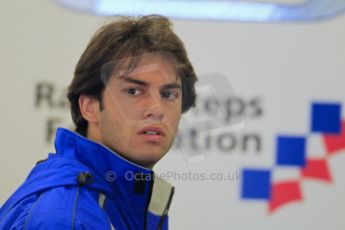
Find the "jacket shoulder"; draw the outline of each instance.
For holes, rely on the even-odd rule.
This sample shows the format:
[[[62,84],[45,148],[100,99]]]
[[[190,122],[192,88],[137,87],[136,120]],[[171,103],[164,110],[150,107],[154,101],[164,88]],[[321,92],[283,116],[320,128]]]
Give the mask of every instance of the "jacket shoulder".
[[[34,194],[26,197],[12,208],[6,215],[4,219],[0,221],[0,229],[25,229],[29,230],[52,229],[60,229],[58,230],[71,229],[101,229],[111,229],[106,215],[93,197],[97,194],[89,191],[85,187],[73,186],[63,186],[51,189],[38,194]]]

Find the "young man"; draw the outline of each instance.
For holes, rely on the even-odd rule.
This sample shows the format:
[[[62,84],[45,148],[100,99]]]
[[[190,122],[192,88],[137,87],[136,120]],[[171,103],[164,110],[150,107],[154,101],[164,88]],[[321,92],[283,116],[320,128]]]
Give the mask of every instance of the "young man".
[[[158,229],[168,229],[167,213],[173,194],[173,186],[153,174],[152,168],[167,152],[173,143],[181,114],[186,111],[195,104],[195,88],[196,76],[189,60],[182,42],[173,32],[169,20],[160,16],[146,16],[138,19],[125,18],[102,27],[93,37],[77,64],[73,81],[69,87],[68,96],[71,106],[72,118],[76,126],[76,132],[58,128],[55,141],[56,154],[50,154],[47,160],[38,163],[24,183],[9,199],[0,210],[0,229]]]

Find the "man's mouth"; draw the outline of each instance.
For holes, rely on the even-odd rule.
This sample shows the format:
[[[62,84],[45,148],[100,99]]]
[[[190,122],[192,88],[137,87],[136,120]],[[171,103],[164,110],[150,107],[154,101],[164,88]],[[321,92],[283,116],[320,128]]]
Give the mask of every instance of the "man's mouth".
[[[165,133],[161,127],[157,126],[146,126],[141,129],[140,128],[139,134],[156,135],[166,136],[165,135]]]
[[[152,141],[157,142],[162,140],[165,135],[163,129],[157,126],[146,126],[140,130],[138,134],[142,136],[149,141]]]
[[[154,131],[145,131],[144,134],[153,135],[160,135],[158,132]]]

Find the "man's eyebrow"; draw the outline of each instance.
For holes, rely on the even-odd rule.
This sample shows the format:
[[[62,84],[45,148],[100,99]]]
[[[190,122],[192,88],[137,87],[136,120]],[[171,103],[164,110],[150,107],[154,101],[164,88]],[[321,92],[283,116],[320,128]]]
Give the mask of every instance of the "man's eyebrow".
[[[138,85],[147,86],[150,84],[142,80],[137,79],[127,76],[121,76],[118,78],[124,80],[122,81],[133,83]],[[181,84],[177,83],[169,83],[164,85],[161,87],[164,89],[182,89]]]
[[[181,87],[182,89],[181,84],[177,83],[171,83],[163,85],[163,87],[161,88],[166,89],[181,89]]]
[[[127,76],[121,76],[118,78],[123,80],[123,81],[132,83],[144,86],[147,86],[148,84],[147,82],[140,80]]]

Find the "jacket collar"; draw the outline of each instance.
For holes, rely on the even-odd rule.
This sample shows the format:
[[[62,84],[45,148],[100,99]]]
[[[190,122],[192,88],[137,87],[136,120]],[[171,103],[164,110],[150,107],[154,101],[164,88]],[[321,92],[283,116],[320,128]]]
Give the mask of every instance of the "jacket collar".
[[[103,145],[95,142],[67,129],[62,128],[58,128],[55,141],[56,154],[78,161],[90,169],[91,173],[96,174],[96,178],[103,180],[103,184],[107,184],[110,188],[111,194],[106,194],[106,196],[112,198],[113,200],[120,199],[120,203],[126,202],[126,206],[136,213],[135,215],[143,216],[148,210],[158,216],[166,215],[174,192],[174,187],[163,179],[156,176],[152,170],[141,166],[127,160],[115,152]],[[110,190],[108,188],[103,191]]]
[[[71,158],[78,161],[84,165],[100,178],[102,178],[111,188],[116,190],[119,184],[127,189],[126,193],[131,194],[137,193],[142,195],[146,195],[148,186],[143,182],[153,183],[153,176],[154,172],[150,169],[141,166],[129,161],[107,147],[84,137],[72,131],[62,128],[57,128],[55,143],[56,154],[60,155],[63,157]],[[143,187],[140,187],[140,182]]]

